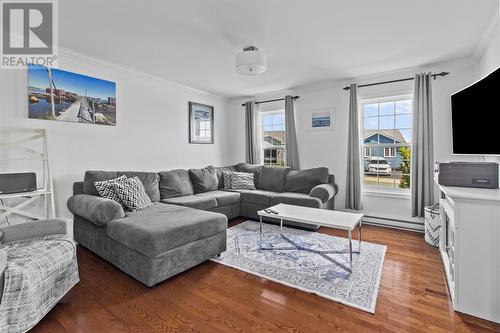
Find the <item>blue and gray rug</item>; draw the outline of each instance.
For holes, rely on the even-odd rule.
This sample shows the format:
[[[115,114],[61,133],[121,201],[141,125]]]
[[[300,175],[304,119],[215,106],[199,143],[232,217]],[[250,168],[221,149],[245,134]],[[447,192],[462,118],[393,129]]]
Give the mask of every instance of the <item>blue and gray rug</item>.
[[[213,261],[307,292],[312,293],[374,314],[384,258],[387,246],[372,243],[362,242],[360,254],[353,254],[352,272],[349,268],[349,254],[328,254],[329,260],[320,254],[298,250],[280,236],[278,225],[263,224],[263,237],[261,242],[259,235],[259,222],[247,221],[227,229],[227,250],[218,258],[214,258]],[[348,247],[348,240],[344,238],[284,227],[283,232],[290,240],[301,247],[321,251],[344,252]],[[353,249],[358,250],[358,241],[353,239]],[[353,236],[358,236],[356,231]]]

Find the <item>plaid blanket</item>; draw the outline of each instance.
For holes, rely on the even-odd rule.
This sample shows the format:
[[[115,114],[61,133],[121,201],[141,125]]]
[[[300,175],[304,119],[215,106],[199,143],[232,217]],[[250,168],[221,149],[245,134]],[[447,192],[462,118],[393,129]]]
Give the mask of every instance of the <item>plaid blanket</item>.
[[[74,242],[68,239],[63,235],[49,235],[0,245],[0,248],[8,253],[7,267],[5,273],[4,288],[0,304],[0,332],[26,332],[42,319],[79,280],[76,256],[76,247]]]

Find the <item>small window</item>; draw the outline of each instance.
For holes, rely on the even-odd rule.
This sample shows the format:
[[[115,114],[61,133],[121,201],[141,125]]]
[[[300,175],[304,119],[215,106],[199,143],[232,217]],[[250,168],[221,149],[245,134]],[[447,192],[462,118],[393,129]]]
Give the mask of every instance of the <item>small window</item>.
[[[393,147],[385,147],[384,150],[384,157],[395,157],[395,148]]]
[[[371,148],[369,147],[365,147],[365,152],[364,156],[365,158],[369,158],[371,155]]]

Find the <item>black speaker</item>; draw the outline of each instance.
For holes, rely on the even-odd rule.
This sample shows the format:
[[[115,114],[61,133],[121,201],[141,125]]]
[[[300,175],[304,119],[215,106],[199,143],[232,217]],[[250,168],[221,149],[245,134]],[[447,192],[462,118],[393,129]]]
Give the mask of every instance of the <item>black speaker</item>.
[[[35,191],[37,188],[36,173],[11,173],[7,174],[0,174],[0,194],[4,194],[19,193]]]
[[[499,187],[499,164],[494,162],[451,162],[449,163],[439,163],[439,170],[438,181],[440,185],[451,186],[466,187],[477,188],[484,188],[495,189]]]

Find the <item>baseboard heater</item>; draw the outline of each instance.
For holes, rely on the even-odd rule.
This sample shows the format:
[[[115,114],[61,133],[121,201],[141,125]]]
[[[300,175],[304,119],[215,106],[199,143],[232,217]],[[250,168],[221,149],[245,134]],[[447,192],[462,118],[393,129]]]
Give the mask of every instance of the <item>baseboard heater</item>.
[[[386,227],[424,233],[424,223],[422,222],[412,221],[397,219],[381,217],[375,216],[365,215],[362,220],[364,224],[366,224]]]

